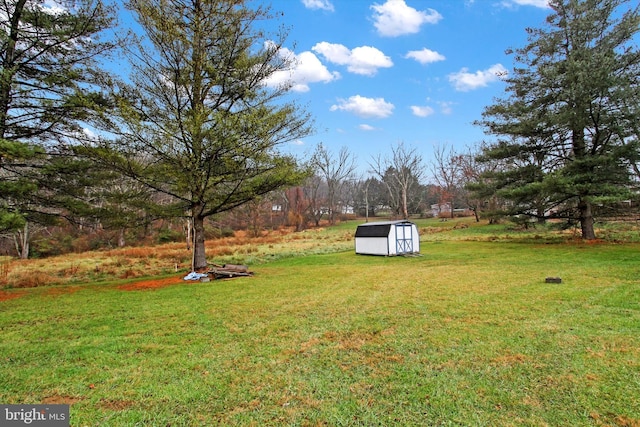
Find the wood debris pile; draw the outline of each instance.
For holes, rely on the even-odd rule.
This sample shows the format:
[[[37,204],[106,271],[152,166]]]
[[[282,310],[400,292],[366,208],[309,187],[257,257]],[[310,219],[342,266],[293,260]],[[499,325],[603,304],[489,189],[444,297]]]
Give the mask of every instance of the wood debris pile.
[[[207,273],[217,279],[239,277],[253,276],[253,272],[249,271],[246,265],[225,264],[221,266],[219,265],[212,265]]]

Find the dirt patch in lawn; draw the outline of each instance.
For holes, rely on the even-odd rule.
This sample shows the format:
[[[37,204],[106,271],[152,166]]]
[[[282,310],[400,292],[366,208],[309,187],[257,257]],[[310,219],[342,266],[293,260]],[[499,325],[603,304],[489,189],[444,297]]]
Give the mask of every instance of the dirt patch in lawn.
[[[139,281],[130,283],[123,285],[118,286],[118,289],[128,291],[155,289],[161,288],[181,283],[185,283],[182,275],[180,276],[172,277],[160,279],[155,279]]]
[[[117,288],[121,290],[130,291],[145,290],[156,289],[182,283],[194,283],[183,281],[184,274],[179,276],[157,279],[142,280],[118,286]],[[79,286],[56,286],[46,291],[47,296],[60,296],[58,295],[73,293],[83,288]],[[8,291],[0,290],[0,302],[21,297],[27,293],[23,291]]]
[[[78,402],[81,401],[81,398],[69,396],[55,395],[52,396],[46,397],[42,400],[43,405],[44,404],[65,404],[70,405]]]
[[[8,292],[1,290],[0,291],[0,301],[4,301],[12,299],[21,297],[26,292]]]
[[[99,406],[105,409],[114,410],[125,410],[129,408],[135,406],[136,402],[128,400],[124,400],[106,399],[102,398],[99,403]]]
[[[76,292],[83,288],[79,287],[81,286],[55,286],[57,287],[52,287],[47,290],[46,294],[50,296],[57,296],[67,294],[71,294]]]

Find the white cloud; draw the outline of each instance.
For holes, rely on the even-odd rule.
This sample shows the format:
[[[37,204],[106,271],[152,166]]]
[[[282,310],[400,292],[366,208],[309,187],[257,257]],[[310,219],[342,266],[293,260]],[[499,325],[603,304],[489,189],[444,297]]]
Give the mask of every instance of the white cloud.
[[[334,7],[330,0],[302,0],[303,5],[307,8],[312,9],[324,10],[327,11],[332,12],[334,11]]]
[[[320,42],[313,46],[312,49],[314,51],[321,54],[330,61],[339,64],[348,64],[350,60],[351,52],[348,48],[343,45],[339,44],[334,44],[326,42]]]
[[[306,92],[310,90],[309,84],[320,82],[327,83],[340,78],[339,72],[330,72],[320,61],[313,52],[307,51],[301,53],[297,55],[289,49],[284,48],[278,53],[283,57],[292,61],[293,66],[290,70],[277,71],[266,80],[267,86],[274,87],[288,83],[292,84],[292,90],[298,92]]]
[[[375,75],[379,68],[387,68],[393,66],[392,60],[381,51],[374,47],[368,46],[357,47],[351,50],[343,45],[325,42],[321,42],[313,46],[312,50],[322,55],[330,62],[341,65],[346,65],[349,72],[362,75],[371,76]]]
[[[407,5],[404,0],[388,0],[382,5],[375,3],[371,7],[374,11],[373,17],[374,25],[381,36],[386,36],[393,37],[408,34],[413,34],[419,32],[421,25],[426,23],[430,24],[434,24],[442,19],[442,15],[433,9],[428,9],[425,11],[419,11]]]
[[[453,106],[454,105],[453,102],[449,102],[441,101],[443,102],[438,102],[438,104],[442,113],[443,114],[448,115],[452,113],[453,111],[452,105]]]
[[[357,127],[361,130],[366,131],[372,131],[377,130],[376,128],[370,125],[366,124],[361,124]]]
[[[37,6],[44,12],[56,16],[58,16],[68,12],[69,10],[65,6],[54,0],[46,0],[40,5]]]
[[[337,104],[331,106],[330,111],[346,111],[361,117],[370,118],[386,118],[392,115],[393,110],[395,107],[394,105],[385,101],[384,98],[371,98],[363,97],[359,95],[355,95],[346,100],[344,99],[339,99]]]
[[[468,72],[468,68],[462,68],[459,72],[450,74],[448,78],[456,90],[464,92],[488,86],[488,84],[499,80],[502,76],[506,75],[507,71],[501,64],[496,64],[485,70],[480,70],[473,73]]]
[[[427,64],[431,63],[446,60],[445,56],[444,56],[439,53],[426,48],[421,49],[423,50],[415,51],[410,51],[406,54],[405,58],[410,58],[415,60],[423,64]]]
[[[550,8],[549,4],[549,0],[510,0],[506,1],[506,0],[502,4],[508,7],[511,7],[515,5],[526,6],[532,6],[540,8]]]
[[[427,106],[412,106],[410,107],[414,115],[420,117],[428,117],[428,116],[433,114],[435,110],[431,107]]]

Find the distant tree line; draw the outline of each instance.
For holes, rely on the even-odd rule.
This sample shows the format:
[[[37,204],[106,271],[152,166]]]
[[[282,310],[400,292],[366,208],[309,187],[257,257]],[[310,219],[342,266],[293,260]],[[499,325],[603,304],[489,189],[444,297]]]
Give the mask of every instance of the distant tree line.
[[[432,216],[452,217],[463,212],[493,221],[509,218],[526,225],[552,219],[579,228],[584,239],[595,239],[595,218],[626,214],[637,205],[640,150],[640,52],[637,45],[640,22],[639,6],[629,0],[551,0],[546,27],[527,30],[529,38],[525,47],[510,49],[517,66],[503,78],[506,84],[505,96],[486,107],[476,124],[484,129],[488,138],[459,152],[447,145],[436,146],[427,162],[417,148],[391,140],[389,152],[358,159],[346,146],[334,153],[321,143],[306,160],[282,154],[281,145],[313,134],[313,118],[297,104],[285,100],[290,84],[272,87],[264,83],[274,74],[293,66],[281,53],[287,33],[266,33],[258,23],[276,16],[270,8],[243,0],[129,0],[125,6],[142,31],[113,34],[119,11],[99,0],[68,0],[52,3],[41,0],[13,0],[0,4],[0,237],[0,251],[23,258],[112,246],[183,239],[193,254],[192,269],[207,267],[204,241],[241,227],[257,235],[265,228],[288,226],[298,230],[348,218]],[[120,64],[117,75],[106,64]]]

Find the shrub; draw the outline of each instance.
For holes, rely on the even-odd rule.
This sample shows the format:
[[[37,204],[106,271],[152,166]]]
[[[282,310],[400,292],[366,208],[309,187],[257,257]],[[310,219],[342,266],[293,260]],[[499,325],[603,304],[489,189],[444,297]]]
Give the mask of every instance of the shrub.
[[[157,238],[158,243],[165,243],[176,242],[180,241],[184,239],[184,234],[180,231],[173,230],[169,228],[163,228],[159,230],[158,229]]]
[[[233,229],[229,227],[210,227],[212,228],[207,227],[206,231],[205,229],[206,238],[211,239],[216,239],[220,238],[233,237],[235,233]]]

